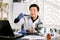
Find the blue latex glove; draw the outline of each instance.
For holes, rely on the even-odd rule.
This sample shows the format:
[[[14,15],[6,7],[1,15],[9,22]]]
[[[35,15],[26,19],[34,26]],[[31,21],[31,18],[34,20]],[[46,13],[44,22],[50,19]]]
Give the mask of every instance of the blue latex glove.
[[[22,18],[24,17],[23,13],[20,13],[18,17],[16,19],[15,17],[14,23],[18,23],[21,19]]]
[[[23,13],[20,13],[18,17],[19,19],[19,20],[24,17]]]
[[[18,17],[14,20],[14,23],[18,23],[21,19],[22,18],[24,17],[23,13],[20,13]]]
[[[26,32],[26,30],[24,30],[18,33],[22,34],[25,34]]]

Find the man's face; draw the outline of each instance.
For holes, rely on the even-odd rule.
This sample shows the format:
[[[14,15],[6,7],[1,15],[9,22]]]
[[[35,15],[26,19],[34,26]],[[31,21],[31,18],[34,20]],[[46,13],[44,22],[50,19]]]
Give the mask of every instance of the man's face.
[[[38,13],[38,11],[36,7],[31,7],[30,10],[30,16],[33,17],[37,17]]]

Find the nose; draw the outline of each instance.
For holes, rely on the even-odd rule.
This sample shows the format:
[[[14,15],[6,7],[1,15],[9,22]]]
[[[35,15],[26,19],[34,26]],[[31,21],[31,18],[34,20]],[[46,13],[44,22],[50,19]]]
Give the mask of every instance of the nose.
[[[33,11],[30,13],[34,14],[36,12]]]

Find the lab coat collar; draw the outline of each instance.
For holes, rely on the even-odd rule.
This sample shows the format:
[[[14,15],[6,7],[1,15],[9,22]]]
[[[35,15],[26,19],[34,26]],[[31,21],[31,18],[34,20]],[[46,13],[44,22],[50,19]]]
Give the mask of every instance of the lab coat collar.
[[[32,17],[31,18],[33,23],[37,20],[39,16],[37,16],[37,17],[34,21]]]

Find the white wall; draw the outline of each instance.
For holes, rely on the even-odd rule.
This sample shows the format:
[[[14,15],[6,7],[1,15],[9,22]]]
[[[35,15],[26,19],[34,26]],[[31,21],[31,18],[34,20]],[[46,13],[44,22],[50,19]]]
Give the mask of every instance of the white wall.
[[[44,22],[45,26],[50,27],[60,28],[60,1],[58,0],[45,0],[44,3]]]

